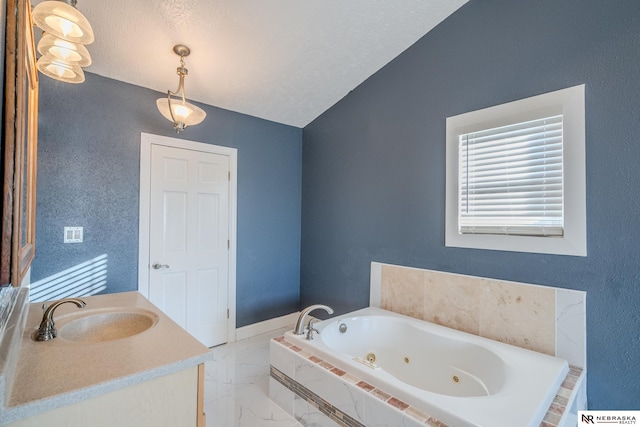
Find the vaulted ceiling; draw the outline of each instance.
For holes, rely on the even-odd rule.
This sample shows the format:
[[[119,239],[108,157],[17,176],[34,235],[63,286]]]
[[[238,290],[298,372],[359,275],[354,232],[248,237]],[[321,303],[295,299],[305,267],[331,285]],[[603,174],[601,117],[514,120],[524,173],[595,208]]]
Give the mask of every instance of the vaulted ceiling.
[[[175,44],[186,44],[191,50],[191,55],[185,59],[189,74],[185,82],[187,97],[191,100],[298,127],[304,127],[424,35],[469,0],[133,0],[78,0],[77,7],[89,20],[94,30],[96,41],[88,47],[94,63],[85,70],[99,75],[163,92],[177,89],[178,78],[175,71],[180,59],[171,51]]]

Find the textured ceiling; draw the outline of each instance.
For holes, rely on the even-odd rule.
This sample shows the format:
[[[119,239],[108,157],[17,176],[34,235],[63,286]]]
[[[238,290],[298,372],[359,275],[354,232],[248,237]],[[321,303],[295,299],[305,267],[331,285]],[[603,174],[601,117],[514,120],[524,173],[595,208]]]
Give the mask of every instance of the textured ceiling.
[[[178,78],[174,71],[180,60],[171,50],[175,44],[181,43],[191,47],[191,55],[185,60],[189,73],[185,85],[188,99],[297,127],[304,127],[469,0],[133,0],[78,0],[77,8],[88,18],[94,30],[96,41],[88,47],[94,62],[86,71],[163,92],[177,89]]]

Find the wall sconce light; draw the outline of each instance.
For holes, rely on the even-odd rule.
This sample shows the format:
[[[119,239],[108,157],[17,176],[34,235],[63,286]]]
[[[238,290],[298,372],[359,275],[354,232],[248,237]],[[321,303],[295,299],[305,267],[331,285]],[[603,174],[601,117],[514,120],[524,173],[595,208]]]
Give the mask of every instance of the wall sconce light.
[[[34,8],[32,13],[35,24],[45,32],[38,45],[38,52],[42,55],[37,62],[37,68],[44,74],[54,79],[70,83],[80,83],[85,80],[82,68],[91,64],[91,58],[88,51],[83,45],[92,43],[94,39],[94,33],[87,19],[75,7],[78,0],[49,0],[39,4]]]
[[[205,111],[194,105],[187,102],[184,87],[184,78],[188,75],[188,71],[185,67],[184,58],[190,54],[190,50],[187,46],[181,45],[177,45],[173,47],[173,52],[180,57],[180,66],[176,69],[179,76],[179,84],[178,89],[174,92],[167,90],[167,97],[157,99],[156,104],[161,114],[168,120],[172,122],[177,133],[185,129],[186,127],[199,124],[205,119],[206,115]]]

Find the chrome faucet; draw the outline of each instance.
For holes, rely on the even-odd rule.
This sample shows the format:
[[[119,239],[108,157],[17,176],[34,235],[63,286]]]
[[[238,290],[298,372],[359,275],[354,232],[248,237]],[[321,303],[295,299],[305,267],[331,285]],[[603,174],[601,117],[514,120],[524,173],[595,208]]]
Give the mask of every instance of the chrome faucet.
[[[83,300],[76,298],[67,298],[53,302],[50,306],[47,307],[43,304],[44,315],[38,330],[34,335],[34,339],[37,341],[46,341],[54,339],[57,335],[53,318],[53,313],[57,307],[65,303],[74,303],[79,308],[83,308],[86,304]]]
[[[329,314],[333,314],[333,309],[325,305],[320,304],[316,304],[308,307],[302,310],[296,322],[293,333],[297,335],[304,335],[304,324],[306,316],[312,311],[319,309],[323,309]]]

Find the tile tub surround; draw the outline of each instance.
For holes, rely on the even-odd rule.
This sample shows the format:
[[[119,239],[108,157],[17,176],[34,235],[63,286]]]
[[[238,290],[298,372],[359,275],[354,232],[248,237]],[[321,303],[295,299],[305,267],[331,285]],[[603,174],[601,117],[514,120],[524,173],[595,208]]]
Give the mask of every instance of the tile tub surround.
[[[586,292],[528,284],[372,262],[371,267],[370,305],[502,342],[565,359],[570,364],[586,368]]]
[[[371,385],[357,377],[286,341],[284,337],[278,337],[271,341],[270,358],[271,364],[270,397],[283,408],[294,415],[298,420],[307,425],[355,427],[381,425],[413,427],[418,426],[445,427],[448,426],[430,415]],[[572,365],[539,427],[550,427],[574,425],[578,414],[572,408],[584,378],[584,371]]]
[[[192,367],[211,359],[211,354],[207,348],[192,337],[137,292],[128,292],[81,298],[88,304],[81,310],[133,307],[151,311],[158,315],[158,321],[155,326],[137,335],[117,340],[94,343],[78,343],[66,341],[61,337],[45,342],[34,342],[30,336],[37,328],[42,317],[41,303],[35,303],[28,306],[26,325],[22,331],[18,361],[10,392],[5,401],[0,402],[0,425],[28,417],[114,391]],[[54,319],[80,311],[72,304],[62,304],[56,311]]]

